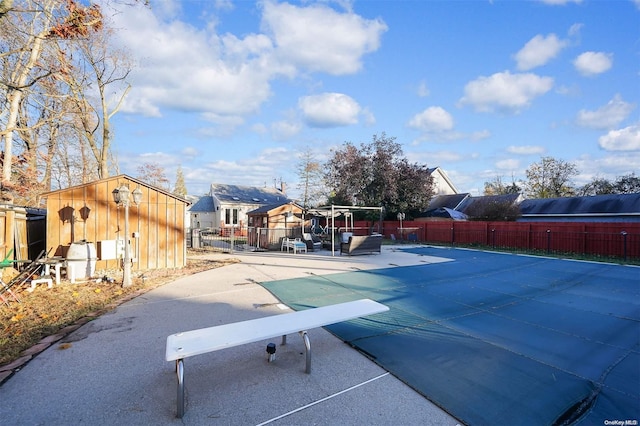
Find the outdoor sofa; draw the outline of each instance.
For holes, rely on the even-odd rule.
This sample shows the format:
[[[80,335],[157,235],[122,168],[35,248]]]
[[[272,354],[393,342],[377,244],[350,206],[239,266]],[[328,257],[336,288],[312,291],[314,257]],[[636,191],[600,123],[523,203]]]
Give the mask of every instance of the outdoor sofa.
[[[340,254],[354,255],[376,253],[374,252],[381,253],[382,235],[380,234],[374,234],[376,235],[362,236],[349,236],[348,241],[340,243]]]

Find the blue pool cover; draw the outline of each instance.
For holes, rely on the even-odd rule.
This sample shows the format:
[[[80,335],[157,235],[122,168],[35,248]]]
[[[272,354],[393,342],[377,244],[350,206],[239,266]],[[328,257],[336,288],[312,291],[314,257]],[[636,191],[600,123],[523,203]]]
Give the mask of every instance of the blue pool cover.
[[[465,250],[420,247],[409,250],[416,254],[451,258],[448,262],[336,274],[262,283],[264,287],[292,308],[298,310],[364,298],[376,300],[390,307],[389,312],[326,327],[334,334],[366,354],[383,367],[464,423],[474,425],[518,424],[557,425],[567,424],[602,425],[617,421],[632,423],[640,419],[640,268],[636,267]]]

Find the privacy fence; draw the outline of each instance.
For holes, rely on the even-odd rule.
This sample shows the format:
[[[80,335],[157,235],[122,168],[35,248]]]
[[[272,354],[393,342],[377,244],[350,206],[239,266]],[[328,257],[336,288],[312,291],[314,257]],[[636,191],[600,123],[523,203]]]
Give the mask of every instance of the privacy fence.
[[[526,253],[580,256],[593,259],[614,259],[640,261],[640,223],[548,222],[492,222],[470,221],[403,221],[402,227],[398,221],[355,221],[352,227],[343,221],[336,220],[334,233],[351,232],[355,235],[383,234],[385,238],[400,243],[420,243],[512,251]],[[293,238],[302,236],[301,228],[279,228],[275,229],[247,227],[203,232],[198,237],[198,246],[209,247],[225,251],[232,250],[278,250],[283,237]],[[330,239],[330,229],[314,230],[323,233]]]
[[[591,257],[631,259],[640,260],[640,223],[548,222],[498,222],[464,221],[404,221],[402,226],[397,222],[384,222],[383,233],[386,237],[406,241],[457,246],[486,248],[534,253],[542,253],[558,255],[567,254]],[[357,225],[365,229],[371,226],[370,222]]]

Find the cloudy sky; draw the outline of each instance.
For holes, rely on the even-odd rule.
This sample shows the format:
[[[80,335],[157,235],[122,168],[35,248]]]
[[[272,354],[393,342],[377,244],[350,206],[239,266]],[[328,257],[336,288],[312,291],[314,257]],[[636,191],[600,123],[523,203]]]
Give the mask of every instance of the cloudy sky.
[[[596,176],[611,179],[640,170],[640,0],[447,1],[443,0],[313,1],[151,0],[149,8],[134,6],[114,16],[118,39],[137,62],[128,82],[133,86],[115,120],[115,149],[123,172],[136,177],[138,163],[161,164],[173,185],[177,167],[182,166],[189,194],[204,195],[211,183],[265,186],[284,179],[293,197],[298,178],[296,171],[300,153],[309,148],[323,162],[332,149],[348,141],[358,145],[384,132],[401,144],[408,160],[445,170],[459,191],[481,194],[485,183],[499,176],[505,181],[524,179],[527,167],[545,155],[575,163],[580,173],[574,182],[580,186]]]

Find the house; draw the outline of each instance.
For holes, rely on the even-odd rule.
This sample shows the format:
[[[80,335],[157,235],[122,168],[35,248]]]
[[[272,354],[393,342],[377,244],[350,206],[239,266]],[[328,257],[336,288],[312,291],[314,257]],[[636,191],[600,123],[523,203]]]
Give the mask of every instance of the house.
[[[433,185],[434,195],[443,195],[458,194],[458,190],[449,178],[445,171],[439,167],[427,169],[431,175],[433,179]]]
[[[76,186],[45,193],[47,213],[46,226],[46,247],[51,250],[48,256],[60,256],[65,257],[72,244],[82,243],[95,248],[91,250],[87,249],[87,258],[96,257],[95,270],[106,270],[120,268],[125,240],[129,242],[133,259],[132,272],[157,269],[186,267],[186,255],[185,224],[188,201],[166,191],[126,175],[119,175]],[[118,206],[114,200],[114,190],[124,185],[132,191],[139,190],[141,198],[137,206],[132,201],[128,210],[129,222],[125,223],[126,207]],[[127,226],[129,230],[128,236],[125,232]]]
[[[568,197],[524,200],[520,205],[521,216],[519,221],[530,222],[536,221],[557,222],[640,222],[640,193],[632,194],[613,194],[578,197]]]
[[[292,201],[284,194],[284,187],[280,189],[267,187],[261,188],[257,187],[221,184],[211,184],[209,195],[201,197],[191,208],[190,213],[192,227],[203,229],[207,228],[218,229],[229,227],[238,227],[243,228],[247,226],[248,220],[247,213],[265,206],[286,204]]]

